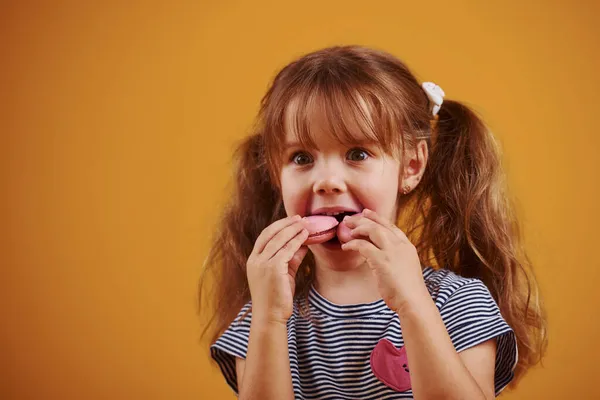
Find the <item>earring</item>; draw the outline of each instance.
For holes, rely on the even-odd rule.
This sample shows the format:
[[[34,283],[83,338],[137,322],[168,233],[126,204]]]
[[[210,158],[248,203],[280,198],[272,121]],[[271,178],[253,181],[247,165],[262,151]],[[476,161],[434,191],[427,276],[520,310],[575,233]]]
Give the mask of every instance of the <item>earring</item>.
[[[411,191],[411,189],[410,185],[406,185],[402,190],[402,194],[406,195],[407,194]]]

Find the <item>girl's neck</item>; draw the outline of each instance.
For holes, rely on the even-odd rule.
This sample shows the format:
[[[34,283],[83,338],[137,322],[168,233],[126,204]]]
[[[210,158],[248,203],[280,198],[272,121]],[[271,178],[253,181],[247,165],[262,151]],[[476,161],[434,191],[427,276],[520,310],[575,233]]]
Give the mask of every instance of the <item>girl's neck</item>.
[[[340,305],[370,303],[381,299],[374,276],[370,269],[366,263],[362,263],[354,268],[346,270],[336,270],[323,266],[316,265],[314,286],[318,293],[331,302]]]

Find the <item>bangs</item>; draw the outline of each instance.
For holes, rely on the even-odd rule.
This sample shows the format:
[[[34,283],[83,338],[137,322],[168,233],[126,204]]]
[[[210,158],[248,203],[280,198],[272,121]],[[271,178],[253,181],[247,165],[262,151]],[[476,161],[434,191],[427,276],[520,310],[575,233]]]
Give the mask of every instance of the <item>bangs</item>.
[[[364,143],[371,143],[377,146],[381,151],[391,155],[397,155],[402,141],[402,136],[399,128],[398,117],[393,111],[394,101],[389,99],[383,100],[381,94],[363,84],[353,88],[349,83],[339,80],[334,82],[327,80],[308,85],[302,90],[298,90],[285,107],[284,124],[285,135],[279,136],[284,143],[287,134],[296,140],[304,147],[311,149],[316,149],[316,136],[327,135],[339,143],[348,146]],[[281,142],[279,148],[284,149],[286,144]]]

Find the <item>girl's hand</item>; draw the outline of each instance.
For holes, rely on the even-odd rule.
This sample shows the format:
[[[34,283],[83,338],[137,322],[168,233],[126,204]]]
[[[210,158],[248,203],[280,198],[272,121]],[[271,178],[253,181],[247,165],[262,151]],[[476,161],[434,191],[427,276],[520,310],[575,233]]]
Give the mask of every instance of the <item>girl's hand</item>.
[[[278,220],[263,230],[257,239],[252,252],[247,261],[247,274],[252,301],[253,320],[257,319],[267,323],[274,322],[281,322],[285,324],[292,314],[296,272],[302,260],[308,251],[307,247],[302,245],[308,236],[308,232],[305,228],[305,222],[299,215]]]
[[[388,307],[397,312],[426,290],[420,262],[416,248],[397,226],[378,215],[374,211],[365,209],[362,213],[347,217],[343,220],[349,228],[353,228],[351,232],[353,239],[342,245],[344,251],[358,251],[366,260],[376,278],[379,292]]]

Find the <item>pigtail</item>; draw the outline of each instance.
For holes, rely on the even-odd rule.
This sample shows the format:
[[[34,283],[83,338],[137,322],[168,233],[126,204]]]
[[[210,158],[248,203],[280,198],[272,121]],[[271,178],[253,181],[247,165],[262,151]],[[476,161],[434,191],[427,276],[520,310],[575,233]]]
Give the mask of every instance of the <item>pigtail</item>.
[[[501,314],[516,333],[519,358],[512,384],[513,388],[530,367],[541,361],[547,345],[546,317],[530,262],[524,248],[519,224],[506,190],[498,144],[475,113],[461,103],[444,99],[435,124],[430,124],[431,111],[428,96],[406,65],[388,53],[357,46],[336,46],[311,53],[289,64],[278,73],[262,102],[255,134],[243,141],[236,153],[235,190],[221,220],[200,281],[200,306],[205,309],[204,298],[214,299],[211,308],[214,312],[203,333],[213,328],[212,343],[226,329],[250,298],[246,274],[246,262],[261,231],[275,220],[286,217],[275,175],[280,169],[279,158],[286,145],[286,120],[302,142],[310,145],[312,125],[315,121],[315,111],[329,122],[330,131],[341,143],[359,129],[370,139],[374,139],[395,155],[413,148],[419,139],[428,140],[429,158],[421,183],[406,196],[399,196],[397,209],[405,231],[419,253],[422,264],[447,268],[462,276],[479,278],[486,284],[500,308]],[[314,258],[309,250],[297,273],[295,298],[306,299],[314,274]],[[300,302],[300,313],[308,314],[307,302]],[[316,102],[317,98],[325,99],[321,108]]]
[[[515,376],[520,378],[528,368],[540,361],[547,345],[546,332],[546,319],[529,259],[524,250],[519,225],[506,191],[499,147],[493,136],[473,111],[458,102],[445,100],[440,111],[427,169],[420,190],[415,193],[418,198],[417,209],[428,216],[423,218],[421,240],[417,247],[425,260],[431,251],[438,266],[447,268],[462,276],[479,278],[486,284],[498,304],[503,316],[515,331],[519,350],[519,359]],[[517,378],[510,384],[517,385]]]
[[[246,272],[246,262],[253,249],[256,240],[264,228],[276,220],[285,217],[285,211],[278,191],[271,181],[265,160],[263,139],[259,132],[243,140],[234,153],[235,174],[234,178],[235,186],[229,202],[222,213],[210,251],[205,261],[199,286],[199,311],[204,313],[208,307],[213,314],[202,330],[201,338],[210,330],[212,344],[235,318],[240,309],[251,299]],[[213,304],[208,303],[211,299]]]

